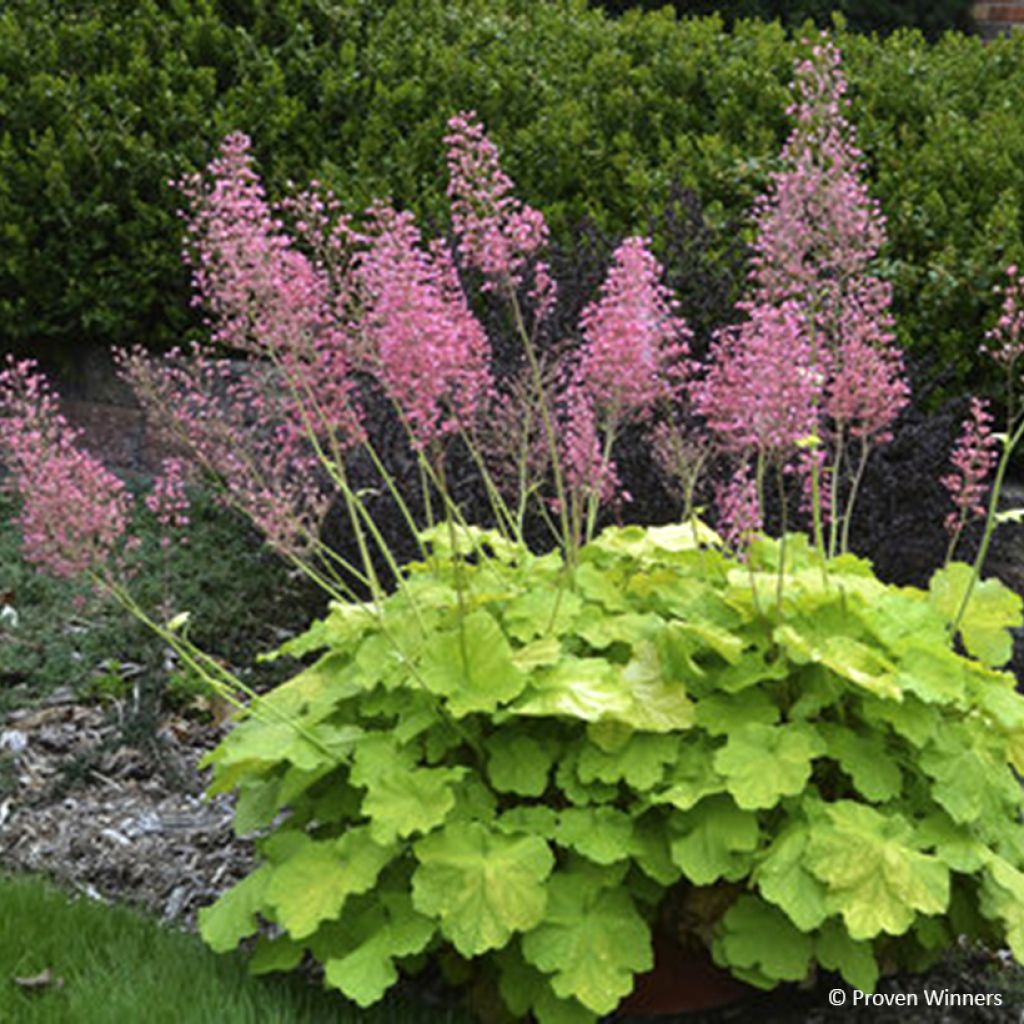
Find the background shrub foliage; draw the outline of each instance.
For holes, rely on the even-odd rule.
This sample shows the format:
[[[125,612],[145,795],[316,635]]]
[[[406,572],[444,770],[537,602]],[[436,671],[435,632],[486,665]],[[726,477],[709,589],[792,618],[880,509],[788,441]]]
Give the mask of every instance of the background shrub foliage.
[[[825,29],[832,24],[834,12],[840,13],[853,31],[872,33],[888,33],[900,28],[916,28],[932,39],[949,30],[971,31],[974,27],[971,15],[972,0],[794,0],[673,0],[672,6],[680,16],[703,16],[718,13],[730,24],[741,18],[757,18],[767,21],[778,20],[787,25],[800,26],[809,18]],[[599,5],[609,12],[618,13],[634,8],[652,9],[664,6],[663,0],[599,0]]]
[[[327,180],[353,208],[385,193],[436,223],[445,204],[438,144],[451,111],[474,107],[499,140],[525,199],[541,208],[563,243],[583,215],[614,236],[644,227],[678,183],[696,191],[714,229],[707,245],[721,249],[766,182],[785,133],[786,87],[796,48],[780,26],[742,20],[727,34],[719,17],[677,21],[670,9],[611,18],[577,0],[542,5],[522,0],[327,4],[320,0],[236,4],[222,0],[147,0],[132,2],[9,0],[0,19],[0,346],[73,354],[82,344],[170,344],[196,323],[187,310],[187,276],[178,261],[180,231],[168,179],[206,162],[226,130],[249,132],[271,193],[290,178]],[[1014,104],[1024,88],[1024,38],[991,43],[953,34],[930,46],[918,32],[900,31],[881,42],[840,32],[870,185],[890,219],[884,271],[893,280],[903,343],[954,369],[957,387],[971,378],[976,337],[994,307],[995,270],[1024,252],[1019,210],[1024,192],[1024,127]]]

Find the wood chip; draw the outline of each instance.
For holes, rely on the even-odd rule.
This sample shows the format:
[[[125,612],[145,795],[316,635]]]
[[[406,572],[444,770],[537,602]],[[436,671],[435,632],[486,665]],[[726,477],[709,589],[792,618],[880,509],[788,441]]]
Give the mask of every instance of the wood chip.
[[[64,978],[54,975],[50,968],[46,968],[37,975],[25,977],[14,977],[13,981],[18,987],[29,990],[36,990],[50,988],[59,989],[64,986]]]

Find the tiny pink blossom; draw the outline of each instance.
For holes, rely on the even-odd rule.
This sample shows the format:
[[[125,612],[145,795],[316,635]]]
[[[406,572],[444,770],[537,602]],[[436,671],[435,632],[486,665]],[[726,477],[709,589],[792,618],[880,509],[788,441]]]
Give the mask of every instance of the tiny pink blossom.
[[[296,397],[291,418],[279,424],[283,444],[303,447],[308,425],[344,450],[361,439],[359,412],[353,401],[348,352],[350,341],[345,325],[338,317],[338,283],[323,265],[312,262],[290,242],[281,220],[274,216],[253,166],[249,138],[239,133],[227,136],[205,175],[192,175],[178,185],[190,206],[186,216],[188,239],[185,257],[193,269],[193,302],[208,310],[213,342],[274,363]],[[328,230],[319,221],[317,230],[322,234]],[[316,202],[308,195],[303,202]]]

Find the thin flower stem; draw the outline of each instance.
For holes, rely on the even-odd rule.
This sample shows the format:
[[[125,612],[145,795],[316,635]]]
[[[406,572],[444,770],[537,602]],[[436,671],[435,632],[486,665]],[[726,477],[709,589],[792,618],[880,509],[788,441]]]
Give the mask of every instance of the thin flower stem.
[[[308,562],[292,553],[286,553],[285,557],[315,585],[325,592],[332,599],[343,603],[349,601],[358,602],[359,598],[353,590],[332,573],[333,578],[324,576]],[[321,543],[324,550],[320,557],[329,552],[333,557],[334,551]]]
[[[497,527],[504,538],[519,545],[524,543],[516,520],[493,480],[471,430],[462,429],[461,436],[481,476],[495,520]]]
[[[404,499],[393,478],[386,468],[370,439],[366,437],[363,443],[362,448],[369,456],[377,472],[387,487],[389,492],[396,503],[410,532],[420,549],[422,557],[426,558],[426,552],[419,536],[419,529],[408,505]]]
[[[425,469],[423,459],[418,456],[417,461],[417,471],[419,475],[421,492],[423,499],[423,511],[426,528],[432,530],[436,524],[434,512],[429,478]]]
[[[284,376],[292,395],[292,400],[302,419],[303,430],[319,461],[343,496],[362,562],[367,582],[375,601],[380,600],[384,590],[378,577],[368,548],[359,517],[353,503],[355,499],[347,480],[344,469],[344,456],[338,444],[337,436],[310,385],[308,377],[296,382],[294,373],[289,372],[276,346],[272,341],[268,348],[272,362]],[[300,386],[323,428],[332,450],[330,456],[325,453],[318,431],[300,391]],[[391,554],[385,543],[382,548],[386,558]]]
[[[967,509],[961,509],[957,523],[949,541],[943,565],[948,566],[952,561],[963,530],[966,524],[967,514]]]
[[[777,610],[781,618],[784,587],[785,571],[785,562],[788,528],[788,513],[784,479],[781,466],[776,464],[775,471],[780,508],[781,520],[781,533],[779,545],[779,567],[776,588],[776,600]]]
[[[446,521],[456,520],[473,549],[475,555],[484,558],[484,553],[481,546],[477,541],[475,534],[458,504],[450,496],[444,482],[443,478],[427,459],[420,455],[421,464],[428,478],[428,482],[432,482],[437,489],[445,508]]]
[[[452,565],[458,608],[458,617],[457,615],[459,646],[462,662],[462,671],[467,687],[469,684],[469,667],[470,661],[465,626],[466,613],[464,565],[458,549],[453,518],[449,514],[446,519],[452,556]],[[445,484],[443,460],[439,458],[436,470],[442,494],[448,494]]]
[[[535,388],[551,458],[562,529],[563,542],[565,546],[567,561],[570,567],[574,567],[576,559],[575,538],[570,530],[569,515],[564,478],[562,473],[555,430],[550,411],[545,398],[543,376],[534,346],[525,325],[512,281],[506,276],[505,284],[517,331],[523,341]]]
[[[305,740],[329,758],[335,759],[336,755],[313,733],[291,716],[263,700],[260,695],[211,657],[183,637],[152,619],[138,604],[126,589],[108,577],[104,577],[92,573],[94,582],[106,589],[126,610],[156,634],[175,651],[186,665],[194,671],[221,697],[238,710],[258,718],[267,710],[271,713],[264,721],[273,720],[287,725]],[[250,702],[247,706],[236,695],[241,692]]]
[[[600,481],[602,476],[611,463],[611,455],[615,438],[615,425],[614,420],[608,426],[595,489],[591,490],[587,497],[586,529],[583,540],[588,543],[592,540],[600,503]]]
[[[522,433],[522,443],[517,460],[517,471],[519,490],[519,499],[516,511],[516,532],[519,537],[523,537],[525,524],[525,518],[530,495],[539,488],[527,485],[528,473],[529,443],[529,433],[531,425],[531,414],[528,405],[524,412],[524,419]],[[543,508],[542,499],[540,503]]]
[[[1006,439],[990,494],[988,509],[982,540],[972,568],[972,573],[957,613],[950,627],[950,636],[955,637],[959,629],[982,569],[997,522],[998,503],[1007,469],[1014,450],[1024,434],[1024,420],[1010,437]]]
[[[812,459],[811,468],[812,508],[814,539],[815,545],[824,561],[826,557],[822,517],[821,498],[820,466],[817,459]]]
[[[758,513],[760,522],[764,525],[765,496],[764,491],[764,478],[766,467],[766,454],[763,447],[759,447],[757,455],[755,473],[755,488],[758,507]]]
[[[830,490],[830,511],[828,557],[832,559],[836,554],[840,513],[840,500],[839,493],[841,485],[840,475],[842,466],[845,445],[844,436],[844,424],[840,421],[836,428],[836,452],[831,475],[832,484]]]
[[[846,554],[849,549],[849,532],[860,485],[862,481],[871,449],[868,439],[864,438],[861,443],[860,459],[853,479],[844,514],[840,545],[840,552]]]

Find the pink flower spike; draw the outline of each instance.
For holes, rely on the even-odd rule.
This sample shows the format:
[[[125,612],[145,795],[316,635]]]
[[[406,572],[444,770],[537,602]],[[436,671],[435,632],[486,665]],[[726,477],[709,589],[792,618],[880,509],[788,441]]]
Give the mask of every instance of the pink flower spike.
[[[369,241],[366,251],[360,255],[355,272],[365,310],[362,327],[367,368],[376,375],[410,427],[416,445],[421,448],[475,420],[494,391],[489,365],[490,348],[486,335],[469,308],[448,249],[438,242],[425,251],[412,215],[379,205],[370,210]]]
[[[1016,264],[1006,268],[1007,283],[999,290],[1003,295],[1003,302],[999,319],[996,324],[985,336],[991,344],[986,349],[991,357],[997,362],[1006,367],[1014,365],[1024,352],[1024,275],[1020,275]]]
[[[506,281],[516,288],[520,285],[527,261],[541,252],[548,242],[548,229],[542,214],[514,197],[512,181],[501,167],[497,147],[486,135],[474,112],[463,112],[451,118],[444,141],[448,147],[449,187],[453,227],[458,239],[458,250],[466,265],[482,272],[488,280],[484,287],[493,288]],[[536,317],[541,320],[554,304],[554,284],[544,267],[535,287]]]
[[[815,363],[804,320],[796,303],[789,302],[777,309],[770,306],[754,306],[747,322],[720,332],[712,344],[711,362],[704,380],[692,385],[695,409],[706,418],[710,429],[733,451],[758,450],[786,460],[806,438],[816,434],[823,384],[823,369]]]
[[[847,427],[850,436],[882,444],[892,438],[891,425],[909,400],[909,386],[904,378],[902,356],[896,349],[869,344],[869,340],[852,332],[840,345],[836,371],[829,382],[825,409],[834,422],[841,422]]]
[[[748,465],[743,464],[727,484],[718,486],[716,490],[716,503],[718,515],[718,531],[727,544],[737,549],[744,548],[753,535],[762,529],[762,517],[756,484]]]
[[[581,387],[569,385],[562,398],[563,424],[561,431],[562,459],[568,489],[585,498],[595,494],[602,504],[615,498],[620,486],[615,467],[611,461],[604,459],[594,413],[589,397]]]
[[[854,130],[845,115],[847,86],[838,50],[826,40],[815,46],[809,59],[797,64],[794,86],[796,101],[790,111],[796,123],[781,156],[785,168],[773,176],[771,187],[756,207],[758,229],[751,278],[753,293],[747,307],[796,302],[805,314],[812,359],[825,375],[827,400],[820,410],[847,435],[872,443],[890,439],[892,423],[909,398],[901,358],[896,348],[891,311],[892,289],[874,270],[885,236],[884,217],[863,182],[863,161]]]
[[[956,510],[948,515],[945,523],[947,530],[954,535],[968,518],[986,518],[987,512],[984,503],[988,489],[987,479],[998,461],[999,442],[992,432],[993,417],[986,402],[975,397],[971,401],[970,413],[963,423],[961,434],[951,456],[952,472],[939,480],[950,494]]]
[[[60,577],[73,577],[102,570],[114,556],[127,531],[131,502],[123,483],[91,455],[77,447],[78,434],[60,413],[58,401],[33,360],[16,361],[8,356],[7,367],[0,375],[0,453],[12,476],[7,485],[20,494],[23,504],[19,516],[25,559]]]
[[[339,303],[338,288],[325,267],[315,264],[291,244],[280,221],[273,214],[253,165],[248,137],[238,133],[225,137],[218,157],[208,166],[206,175],[192,175],[178,185],[191,207],[186,216],[188,235],[185,260],[193,266],[193,301],[209,310],[214,343],[243,351],[274,364],[281,373],[280,385],[301,396],[285,429],[285,444],[301,446],[307,423],[343,450],[362,440],[360,418],[352,398],[348,350],[351,339],[336,315]],[[315,229],[320,238],[329,233],[324,210]],[[316,198],[307,195],[295,203],[314,204]]]
[[[621,243],[614,253],[612,264],[597,301],[587,306],[580,318],[584,340],[576,376],[606,429],[615,427],[631,416],[647,414],[656,401],[677,396],[688,375],[689,331],[684,321],[673,314],[675,302],[669,289],[660,283],[662,268],[650,251],[648,239],[634,236]]]

